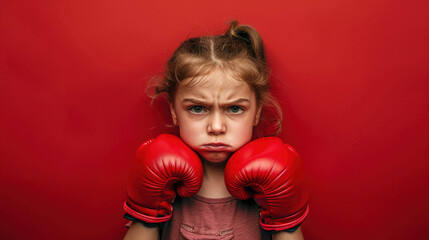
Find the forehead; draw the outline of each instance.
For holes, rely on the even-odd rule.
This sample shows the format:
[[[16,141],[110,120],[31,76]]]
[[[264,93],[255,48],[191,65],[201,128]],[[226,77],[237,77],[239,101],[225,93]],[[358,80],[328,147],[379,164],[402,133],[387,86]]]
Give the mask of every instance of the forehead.
[[[179,86],[177,93],[177,95],[184,96],[192,96],[205,99],[215,98],[220,99],[228,100],[234,98],[240,97],[249,98],[253,98],[254,92],[247,83],[243,80],[235,78],[230,74],[227,73],[227,72],[217,69],[212,71],[206,75],[193,78],[185,79]]]
[[[241,85],[247,83],[245,81],[239,78],[233,76],[230,72],[230,71],[225,70],[221,70],[217,67],[215,67],[215,68],[209,71],[205,74],[191,78],[184,79],[180,84],[181,87],[201,87],[221,85],[222,84],[234,86]]]

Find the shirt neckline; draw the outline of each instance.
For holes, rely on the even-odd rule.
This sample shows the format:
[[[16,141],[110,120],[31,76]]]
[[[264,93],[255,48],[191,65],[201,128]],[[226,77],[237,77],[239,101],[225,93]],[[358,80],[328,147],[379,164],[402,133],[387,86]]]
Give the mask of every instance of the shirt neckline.
[[[239,200],[232,196],[221,198],[209,198],[197,195],[195,195],[191,198],[195,198],[193,199],[203,202],[215,204],[222,203],[224,203]]]

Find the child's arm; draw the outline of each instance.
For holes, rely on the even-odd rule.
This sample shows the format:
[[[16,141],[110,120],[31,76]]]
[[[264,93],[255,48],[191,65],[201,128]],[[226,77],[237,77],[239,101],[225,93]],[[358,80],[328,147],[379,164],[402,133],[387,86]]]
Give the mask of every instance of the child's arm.
[[[296,231],[292,232],[288,232],[284,231],[273,234],[272,237],[273,240],[304,240],[302,233],[300,228],[299,227]]]
[[[130,227],[126,234],[124,238],[124,240],[158,240],[159,238],[159,228],[157,227],[147,227],[137,222],[134,222]]]

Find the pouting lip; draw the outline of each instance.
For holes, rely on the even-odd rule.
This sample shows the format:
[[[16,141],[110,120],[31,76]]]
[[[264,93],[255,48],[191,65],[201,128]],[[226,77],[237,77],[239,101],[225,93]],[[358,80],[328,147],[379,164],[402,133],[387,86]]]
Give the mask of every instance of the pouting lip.
[[[202,150],[211,151],[230,151],[231,149],[230,145],[219,142],[211,142],[213,143],[203,144],[201,147]]]
[[[225,144],[221,142],[211,142],[213,143],[203,144],[203,146],[222,146],[229,147],[229,145],[227,144]]]

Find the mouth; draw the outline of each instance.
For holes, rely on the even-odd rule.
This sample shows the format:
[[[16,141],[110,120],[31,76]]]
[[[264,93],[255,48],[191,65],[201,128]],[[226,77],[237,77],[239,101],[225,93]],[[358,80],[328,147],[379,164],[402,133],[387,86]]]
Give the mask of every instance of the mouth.
[[[226,144],[217,142],[213,142],[215,143],[210,143],[202,145],[202,149],[206,151],[213,151],[215,152],[220,151],[218,152],[230,151],[230,146]]]

